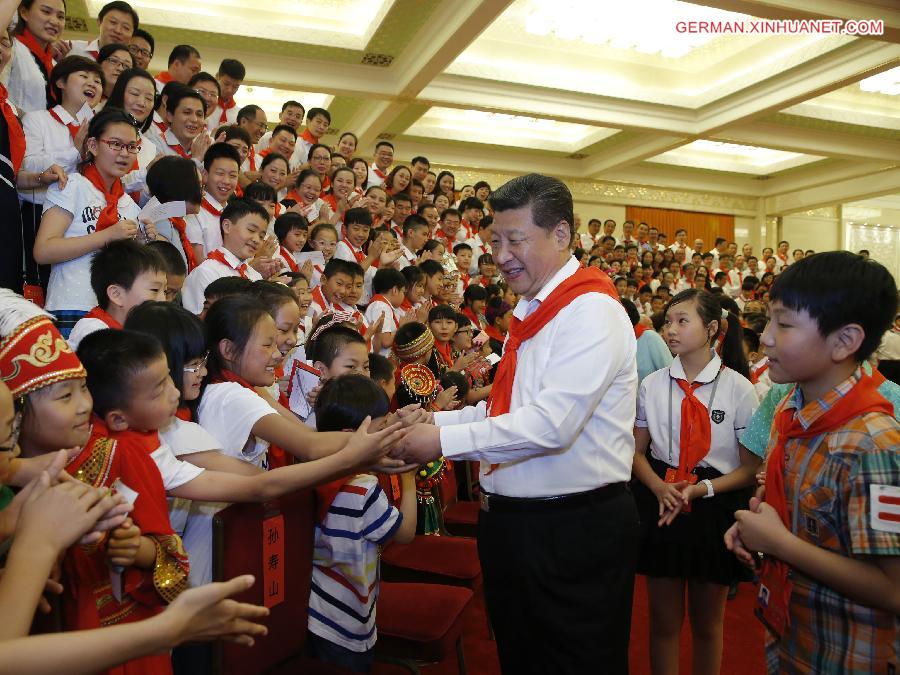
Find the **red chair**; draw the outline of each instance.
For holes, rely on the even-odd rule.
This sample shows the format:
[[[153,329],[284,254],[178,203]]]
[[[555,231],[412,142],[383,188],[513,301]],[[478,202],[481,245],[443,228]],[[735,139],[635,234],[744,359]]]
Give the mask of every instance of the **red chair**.
[[[474,595],[472,591],[465,588],[435,584],[401,583],[382,582],[377,603],[376,621],[378,636],[375,650],[378,660],[398,661],[409,667],[412,672],[419,673],[416,666],[443,661],[455,648],[460,675],[466,675],[466,670],[462,637],[462,615]]]
[[[454,470],[446,472],[444,478],[438,486],[439,495],[442,503],[443,511],[443,524],[450,533],[465,536],[475,536],[477,532],[478,515],[480,508],[479,501],[459,501],[458,496],[457,478],[455,469],[458,465],[454,463]]]
[[[256,579],[254,586],[234,598],[240,601],[264,605],[264,566],[275,561],[263,561],[263,520],[279,514],[284,517],[284,559],[279,561],[284,571],[284,601],[270,608],[270,615],[263,621],[268,629],[268,635],[256,639],[252,649],[228,643],[217,643],[213,671],[218,675],[247,675],[263,673],[301,654],[305,643],[311,574],[314,516],[313,494],[310,489],[264,504],[234,504],[217,513],[213,522],[213,539],[214,551],[213,572],[215,580],[226,580],[238,575],[252,573]]]

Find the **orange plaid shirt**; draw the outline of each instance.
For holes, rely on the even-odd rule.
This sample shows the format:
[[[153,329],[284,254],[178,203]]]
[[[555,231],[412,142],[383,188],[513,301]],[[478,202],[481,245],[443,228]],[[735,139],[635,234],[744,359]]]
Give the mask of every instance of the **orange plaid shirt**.
[[[790,440],[787,445],[784,481],[789,520],[796,535],[807,542],[846,557],[879,556],[900,556],[900,534],[873,528],[870,506],[870,485],[900,486],[900,425],[895,418],[881,413],[869,413],[844,426],[816,437]],[[789,608],[790,622],[780,640],[768,633],[766,643],[768,672],[786,674],[817,674],[834,673],[867,675],[900,672],[900,619],[889,612],[864,606],[795,569],[790,571],[793,585]],[[807,428],[858,382],[861,374],[858,369],[855,374],[820,399],[804,405],[799,387],[786,400],[784,406],[795,409],[802,425]]]

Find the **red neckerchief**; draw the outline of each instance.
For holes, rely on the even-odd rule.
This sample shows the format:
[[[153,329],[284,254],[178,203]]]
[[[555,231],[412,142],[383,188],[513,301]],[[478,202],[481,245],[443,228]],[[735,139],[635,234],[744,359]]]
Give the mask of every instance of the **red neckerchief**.
[[[414,308],[409,298],[405,297],[399,308],[404,311],[405,314]]]
[[[181,157],[187,159],[191,159],[191,154],[185,150],[180,142],[175,143],[177,144],[168,144],[168,147]]]
[[[465,290],[470,284],[470,274],[460,272],[459,277],[460,275],[460,279],[463,283],[463,289]]]
[[[454,237],[452,237],[445,232],[440,226],[434,233],[433,238],[443,242],[448,253],[452,253]]]
[[[493,325],[486,325],[484,330],[488,337],[494,339],[502,344],[505,340],[505,336]]]
[[[358,249],[353,245],[345,237],[342,241],[348,247],[355,258],[357,263],[361,263],[365,260],[366,256],[362,249]]]
[[[443,362],[448,368],[452,368],[453,364],[452,351],[451,345],[448,343],[441,344],[439,341],[435,340],[434,347],[435,351],[440,357]]]
[[[167,71],[162,71],[155,77],[158,81],[164,84],[168,84],[170,82],[174,79],[172,75]]]
[[[169,219],[179,236],[180,240],[185,256],[187,263],[188,272],[192,271],[197,265],[196,259],[193,248],[186,234],[186,223],[183,217],[174,217]]]
[[[511,321],[502,357],[498,366],[488,404],[489,415],[493,417],[509,412],[517,362],[517,351],[521,343],[534,337],[542,329],[568,304],[581,295],[594,292],[608,295],[618,301],[618,296],[610,277],[595,267],[579,269],[556,288],[543,300],[535,311],[523,320],[513,317]]]
[[[320,197],[323,196],[330,189],[331,185],[330,179],[327,175],[319,177],[322,185],[322,189],[320,193]]]
[[[388,301],[386,297],[380,294],[376,294],[371,297],[370,301],[370,305],[375,302],[379,301],[383,303],[389,307],[391,311],[394,320],[395,326],[399,325],[399,318],[393,305]]]
[[[222,210],[216,208],[209,200],[210,198],[207,193],[204,193],[204,197],[201,201],[201,207],[206,211],[217,218],[221,218]]]
[[[322,194],[321,192],[320,197],[326,204],[328,204],[331,210],[336,213],[338,209],[336,197],[330,192],[326,194],[323,188]]]
[[[250,171],[256,171],[256,156],[257,154],[254,148],[251,146],[249,151],[248,158],[249,163]]]
[[[214,260],[237,272],[243,278],[248,278],[246,271],[248,267],[246,261],[237,267],[234,267],[225,257],[221,249],[216,249],[207,256],[208,259]]]
[[[320,141],[316,137],[312,135],[308,128],[300,134],[299,138],[307,142],[312,145],[316,144]],[[301,158],[306,160],[309,158]]]
[[[216,383],[231,382],[236,383],[258,395],[259,395],[255,387],[231,370],[223,369],[218,376],[211,378],[211,383]]]
[[[123,431],[113,431],[108,428],[103,420],[98,415],[92,415],[91,423],[92,425],[92,437],[101,436],[112,438],[119,442],[123,442],[130,447],[135,447],[145,452],[148,456],[160,448],[161,444],[159,436],[158,430],[148,431],[144,432],[131,429],[127,429]]]
[[[94,163],[90,163],[81,173],[98,191],[102,193],[106,201],[106,205],[102,210],[98,217],[96,225],[96,231],[100,232],[111,226],[116,224],[119,220],[118,203],[119,199],[124,196],[124,188],[119,178],[114,179],[111,190],[107,191],[105,184]]]
[[[702,461],[709,452],[711,447],[711,423],[708,408],[693,394],[697,389],[709,383],[696,381],[688,383],[685,379],[672,377],[675,383],[684,393],[684,397],[681,403],[681,417],[679,443],[679,464],[676,470],[676,481],[686,481],[692,484],[697,483],[697,477],[693,472],[694,468]]]
[[[300,205],[303,206],[304,204],[303,200],[300,197],[295,188],[293,188],[287,192],[283,201],[291,200]]]
[[[323,311],[328,311],[333,306],[326,299],[324,295],[321,290],[321,285],[313,289],[312,294],[313,301],[317,304],[322,307]]]
[[[374,163],[371,168],[376,175],[383,180],[387,179],[387,174],[380,170]]]
[[[648,330],[648,327],[639,323],[634,325],[634,333],[636,339],[640,338],[643,333]]]
[[[25,136],[21,124],[12,107],[8,102],[8,91],[4,85],[0,82],[0,110],[6,122],[8,136],[10,149],[10,160],[13,166],[14,174],[17,174],[23,160],[26,148]]]
[[[260,157],[264,158],[266,157],[273,152],[273,148],[267,148],[264,150],[262,150],[258,153]]]
[[[461,227],[465,230],[466,234],[465,239],[470,239],[474,237],[474,231],[470,223],[465,219],[461,219]]]
[[[185,405],[178,408],[175,416],[179,419],[186,422],[192,422],[192,415],[191,411],[189,407]]]
[[[482,322],[475,313],[470,306],[464,306],[462,310],[462,314],[470,320],[474,326],[476,326],[480,329],[482,329]]]
[[[66,127],[69,133],[72,140],[74,140],[80,128],[80,126],[76,124],[68,123],[63,122],[60,116],[54,109],[50,109],[48,112],[50,116],[60,124]]]
[[[21,43],[27,47],[38,63],[43,68],[45,80],[49,80],[50,74],[53,70],[54,64],[49,43],[46,47],[42,48],[33,34],[27,27],[20,33],[15,35],[15,38]]]
[[[112,329],[120,330],[123,328],[122,324],[115,319],[107,312],[99,306],[94,306],[85,316],[85,318],[92,318],[100,320]]]
[[[156,126],[160,133],[160,134],[164,135],[168,128],[168,124],[164,120],[158,121],[154,118],[152,123]],[[157,114],[155,110],[152,114],[155,116]]]
[[[293,257],[293,254],[289,251],[283,246],[280,246],[280,250],[281,256],[292,272],[299,272],[299,268],[296,262]]]
[[[796,408],[786,406],[795,396],[795,389],[781,402],[773,424],[775,444],[768,456],[766,467],[765,500],[779,515],[786,528],[791,531],[784,480],[786,467],[785,461],[786,445],[792,439],[813,438],[841,428],[851,420],[871,412],[880,412],[893,417],[893,406],[877,390],[886,379],[877,371],[873,371],[872,376],[861,372],[859,381],[805,430],[798,418]],[[768,555],[764,558],[760,581],[769,591],[767,606],[757,609],[776,632],[790,623],[789,608],[792,585],[789,575],[789,565],[776,558]]]
[[[217,104],[222,110],[220,117],[219,123],[220,125],[228,123],[227,111],[233,109],[237,105],[235,100],[233,98],[227,103],[220,97]]]

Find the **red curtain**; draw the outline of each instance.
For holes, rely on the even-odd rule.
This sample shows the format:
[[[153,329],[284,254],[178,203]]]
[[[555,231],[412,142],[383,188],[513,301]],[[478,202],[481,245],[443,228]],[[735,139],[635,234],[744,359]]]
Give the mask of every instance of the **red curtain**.
[[[734,241],[734,215],[729,215],[654,208],[626,206],[626,219],[634,221],[635,225],[644,222],[667,235],[667,244],[673,243],[676,230],[684,228],[687,232],[687,243],[690,248],[697,237],[704,240],[704,250],[710,250],[713,246],[717,237],[723,237],[730,241]]]

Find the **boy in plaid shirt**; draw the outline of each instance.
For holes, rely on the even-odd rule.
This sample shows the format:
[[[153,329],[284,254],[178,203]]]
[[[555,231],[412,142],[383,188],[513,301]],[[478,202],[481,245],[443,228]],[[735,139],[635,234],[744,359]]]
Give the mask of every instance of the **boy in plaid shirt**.
[[[745,511],[737,511],[735,524],[726,535],[726,543],[745,563],[753,564],[752,550],[764,553],[757,613],[767,627],[767,662],[770,673],[896,673],[900,642],[900,428],[890,403],[877,391],[884,379],[877,371],[869,376],[859,365],[874,352],[897,310],[897,285],[882,265],[846,252],[828,252],[802,259],[784,270],[771,290],[770,321],[761,338],[769,357],[772,382],[797,382],[776,411],[767,452],[765,487]]]

